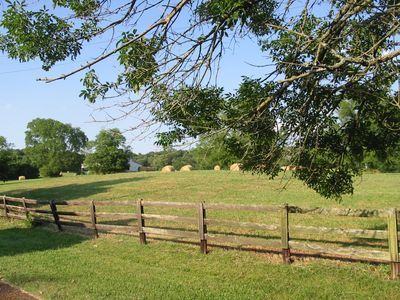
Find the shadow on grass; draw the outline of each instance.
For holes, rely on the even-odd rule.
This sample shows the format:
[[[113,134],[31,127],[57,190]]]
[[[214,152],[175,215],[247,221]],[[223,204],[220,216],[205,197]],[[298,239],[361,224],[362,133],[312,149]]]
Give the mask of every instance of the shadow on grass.
[[[369,230],[382,230],[387,231],[388,227],[387,223],[383,223],[383,222],[379,224],[375,224],[373,225],[368,227]]]
[[[355,239],[361,242],[370,244],[377,243],[383,244],[385,247],[389,247],[387,245],[387,239],[383,239],[379,240],[372,238],[357,238]],[[367,230],[371,230],[386,231],[388,230],[387,225],[388,224],[382,223],[378,224],[376,224],[369,226],[368,226]]]
[[[40,200],[73,200],[87,197],[106,192],[113,186],[118,184],[131,183],[149,178],[150,177],[135,177],[133,178],[124,178],[109,180],[98,181],[80,184],[76,183],[59,186],[33,189],[23,189],[15,190],[7,192],[7,195],[17,197],[22,197]]]
[[[12,256],[32,252],[52,250],[69,247],[87,240],[87,238],[82,236],[70,234],[62,234],[41,229],[35,228],[9,228],[0,230],[0,257],[5,256]]]
[[[136,218],[127,218],[125,219],[105,220],[102,220],[99,224],[111,225],[128,226],[136,226],[137,228],[137,222],[138,222]]]
[[[385,240],[369,239],[362,239],[354,238],[347,241],[332,237],[331,239],[322,236],[321,238],[299,237],[291,238],[292,241],[322,244],[345,248],[350,247],[362,247],[368,250],[381,250],[386,247]],[[257,238],[267,240],[280,240],[280,235],[248,233],[228,231],[223,231],[216,229],[208,230],[208,233],[214,234],[218,234],[233,237],[242,237]],[[179,230],[189,232],[197,233],[199,229],[189,228],[184,226],[180,226],[176,224],[167,225],[151,224],[146,223],[148,227],[159,229],[174,230]],[[109,225],[130,226],[135,230],[137,226],[137,220],[132,218],[128,219],[110,220],[103,220],[101,224]]]

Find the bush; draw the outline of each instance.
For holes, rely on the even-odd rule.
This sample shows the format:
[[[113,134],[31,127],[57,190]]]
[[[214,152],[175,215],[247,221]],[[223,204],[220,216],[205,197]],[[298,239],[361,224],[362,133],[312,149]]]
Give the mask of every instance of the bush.
[[[18,179],[19,176],[25,176],[27,180],[28,179],[32,179],[40,177],[39,176],[39,170],[38,168],[27,163],[23,163],[17,162],[11,166],[11,171],[9,177],[9,179],[14,180]]]
[[[42,177],[56,177],[60,176],[60,172],[61,172],[60,168],[54,164],[50,163],[49,164],[42,166],[39,170],[41,178]]]

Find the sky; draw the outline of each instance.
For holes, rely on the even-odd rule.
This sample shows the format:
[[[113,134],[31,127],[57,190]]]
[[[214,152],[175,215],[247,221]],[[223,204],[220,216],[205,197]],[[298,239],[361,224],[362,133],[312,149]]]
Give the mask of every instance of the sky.
[[[89,139],[93,139],[101,129],[118,127],[123,131],[137,124],[135,116],[114,123],[95,122],[91,116],[95,115],[97,119],[103,119],[104,115],[96,110],[96,106],[91,105],[78,96],[82,87],[80,80],[84,74],[78,74],[65,80],[49,83],[40,82],[35,79],[42,77],[49,77],[61,74],[73,69],[94,56],[107,44],[101,40],[91,42],[82,56],[77,58],[76,62],[67,61],[58,63],[49,73],[42,70],[40,62],[21,63],[10,59],[4,54],[0,52],[0,135],[6,137],[7,141],[13,144],[15,148],[25,148],[24,140],[27,123],[35,118],[50,118],[79,127],[85,132]],[[221,62],[221,68],[217,84],[222,87],[228,92],[234,91],[238,86],[243,75],[256,78],[262,75],[265,70],[250,65],[265,64],[264,60],[256,42],[248,39],[239,41],[233,48],[227,50]],[[127,144],[131,146],[133,152],[138,153],[161,150],[160,148],[154,145],[155,139],[153,133],[137,139],[138,132],[126,132]],[[111,60],[95,69],[101,74],[112,74],[116,72],[117,65],[115,60]]]

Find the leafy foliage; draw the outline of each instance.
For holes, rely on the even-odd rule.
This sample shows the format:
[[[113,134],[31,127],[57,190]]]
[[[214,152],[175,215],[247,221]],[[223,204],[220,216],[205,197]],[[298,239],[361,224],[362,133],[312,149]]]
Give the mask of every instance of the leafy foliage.
[[[32,165],[32,164],[26,156],[24,152],[25,151],[12,149],[12,145],[8,143],[4,137],[0,135],[0,180],[6,181],[7,180],[16,180],[20,176],[24,176],[28,179],[37,178],[39,175],[39,169]]]
[[[84,162],[85,167],[90,171],[101,174],[108,174],[123,171],[128,169],[128,163],[130,152],[128,149],[124,149],[125,138],[118,129],[112,129],[108,130],[101,130],[94,141],[88,145],[93,152],[86,155]]]
[[[169,93],[167,88],[163,86],[158,86],[154,93],[154,97],[160,104],[154,109],[153,113],[159,121],[164,123],[172,129],[168,132],[158,134],[158,144],[166,147],[177,141],[180,142],[187,136],[195,137],[221,127],[221,121],[219,117],[220,112],[224,109],[225,102],[222,96],[222,89],[213,88],[207,89],[194,89],[185,86],[181,89],[173,91]]]
[[[192,150],[193,155],[196,160],[198,168],[208,170],[213,169],[214,165],[218,165],[223,168],[229,169],[230,165],[240,160],[241,159],[230,152],[228,145],[230,141],[228,137],[221,134],[213,136],[202,136],[196,148]]]
[[[57,62],[70,57],[74,60],[81,51],[83,41],[91,34],[95,31],[96,22],[95,17],[85,21],[80,29],[73,29],[73,25],[63,18],[51,13],[49,9],[43,7],[37,11],[32,11],[27,9],[28,5],[25,1],[7,1],[9,4],[8,8],[4,11],[0,25],[6,29],[8,34],[4,35],[0,35],[0,50],[9,52],[10,57],[18,59],[21,61],[27,61],[38,58],[43,62],[43,69],[48,70]],[[90,7],[95,6],[93,1],[85,1],[79,5],[79,1],[54,1],[54,5],[67,6],[73,9],[77,16],[90,15]]]
[[[24,150],[12,149],[12,153],[11,160],[9,165],[10,171],[8,175],[8,179],[11,180],[15,180],[20,176],[25,176],[26,179],[31,179],[38,178],[39,176],[39,169],[33,165],[26,155]]]
[[[28,158],[34,165],[40,169],[40,175],[46,177],[59,176],[61,171],[79,171],[83,158],[82,151],[87,142],[87,138],[83,131],[78,128],[74,128],[68,124],[64,124],[58,121],[51,119],[43,119],[37,118],[28,123],[25,140],[26,146],[25,152]]]
[[[166,2],[160,14],[159,8],[162,2],[110,1],[81,0],[67,1],[54,0],[52,8],[30,5],[22,1],[8,1],[0,24],[5,30],[0,36],[0,49],[12,57],[23,61],[37,59],[41,60],[45,69],[67,58],[75,59],[83,47],[83,42],[102,36],[111,39],[112,45],[115,31],[123,32],[115,46],[86,64],[58,77],[41,79],[49,82],[66,78],[89,69],[82,80],[84,87],[80,95],[91,102],[121,96],[130,97],[129,101],[122,100],[116,104],[124,117],[140,110],[150,110],[154,117],[152,121],[165,123],[170,129],[158,135],[160,145],[167,147],[188,138],[222,133],[227,151],[241,158],[245,170],[276,176],[283,158],[292,165],[299,166],[293,174],[325,197],[336,198],[353,191],[353,177],[361,173],[365,156],[372,155],[384,160],[399,144],[400,97],[394,90],[394,84],[398,81],[400,53],[398,39],[400,31],[400,11],[398,2],[391,0],[338,1],[334,0],[309,1],[291,0],[213,0]],[[234,94],[224,94],[223,90],[210,84],[228,43],[248,37],[253,38],[260,46],[265,62],[265,75],[260,78],[245,78]],[[114,55],[118,55],[121,71],[113,80],[104,82],[94,67]],[[342,101],[351,101],[355,113],[344,122],[340,120],[339,112]],[[71,14],[59,13],[60,7]]]
[[[400,119],[393,118],[396,112],[393,106],[383,107],[386,102],[381,102],[379,107],[375,107],[374,111],[370,106],[371,111],[366,115],[359,102],[354,100],[347,100],[340,103],[339,116],[340,123],[349,133],[354,132],[358,134],[352,138],[357,138],[357,143],[367,145],[358,149],[358,156],[363,159],[362,164],[365,169],[369,169],[378,170],[384,172],[400,172],[400,143],[392,133]],[[389,132],[381,131],[377,121],[386,123],[386,125],[394,129]],[[368,115],[375,116],[374,118],[369,118]],[[361,131],[360,127],[364,128]]]
[[[150,167],[159,170],[163,167],[167,165],[172,165],[178,170],[183,166],[188,164],[192,165],[196,169],[198,169],[198,164],[192,152],[184,150],[177,150],[170,148],[159,152],[151,152],[144,154],[133,154],[132,159],[145,167]]]
[[[9,170],[9,163],[11,159],[11,155],[10,146],[7,142],[6,138],[2,136],[0,136],[0,180],[5,180],[8,178]]]

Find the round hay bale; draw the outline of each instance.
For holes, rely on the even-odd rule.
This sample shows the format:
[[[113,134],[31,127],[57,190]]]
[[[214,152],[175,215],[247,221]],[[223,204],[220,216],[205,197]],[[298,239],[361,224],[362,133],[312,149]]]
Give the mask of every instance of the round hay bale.
[[[301,167],[293,165],[286,165],[288,166],[283,166],[282,165],[281,170],[286,171],[295,171],[301,169]]]
[[[214,167],[214,171],[220,171],[221,169],[222,168],[218,165],[215,165]]]
[[[26,180],[26,177],[24,176],[19,176],[18,179],[19,181]]]
[[[166,165],[168,166],[164,166],[161,170],[161,172],[167,173],[171,172],[175,172],[175,168],[171,165]]]
[[[184,165],[186,166],[182,166],[180,169],[180,171],[192,171],[193,169],[194,168],[190,165]]]
[[[230,171],[240,171],[242,168],[242,164],[240,163],[235,163],[230,166]]]

